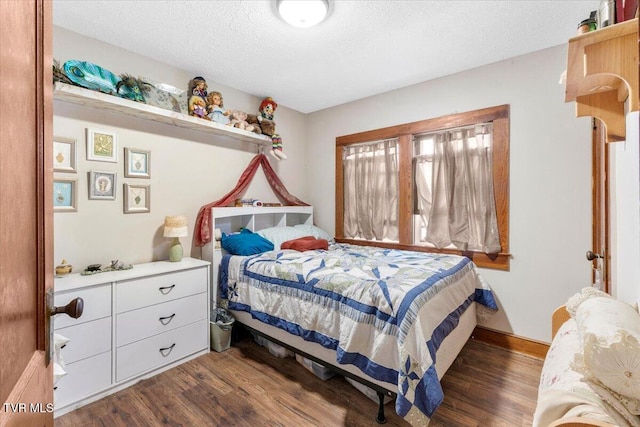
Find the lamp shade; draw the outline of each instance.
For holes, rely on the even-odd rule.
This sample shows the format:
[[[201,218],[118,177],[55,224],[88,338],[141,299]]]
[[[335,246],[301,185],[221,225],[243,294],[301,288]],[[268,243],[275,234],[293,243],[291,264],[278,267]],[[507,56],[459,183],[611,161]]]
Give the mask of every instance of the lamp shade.
[[[166,216],[164,223],[164,230],[163,237],[184,237],[188,235],[188,222],[186,216]]]
[[[328,0],[279,0],[277,3],[277,10],[283,20],[291,25],[302,28],[308,28],[321,22],[327,16],[328,8]]]

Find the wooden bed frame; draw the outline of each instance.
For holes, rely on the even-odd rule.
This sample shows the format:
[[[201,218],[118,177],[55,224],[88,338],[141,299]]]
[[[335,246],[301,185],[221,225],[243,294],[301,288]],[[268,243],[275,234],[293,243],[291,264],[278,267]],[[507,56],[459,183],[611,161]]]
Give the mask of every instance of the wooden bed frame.
[[[376,380],[368,376],[352,365],[337,365],[335,351],[327,349],[316,343],[303,340],[301,337],[296,336],[252,318],[250,314],[245,312],[231,311],[240,325],[302,356],[328,367],[342,375],[370,387],[377,392],[379,400],[378,414],[375,420],[379,423],[387,422],[384,415],[384,396],[396,396],[397,386]],[[253,231],[275,226],[290,226],[298,224],[313,224],[313,207],[227,207],[213,208],[211,212],[214,234],[237,232],[241,228],[247,228]],[[438,351],[435,365],[439,380],[445,374],[471,335],[477,323],[475,304],[471,304],[461,317],[458,326],[442,343]],[[212,278],[211,282],[212,307],[219,307],[218,290],[218,281],[219,267],[223,252],[215,240],[203,246],[202,257],[212,262]]]
[[[569,418],[558,420],[550,424],[548,427],[617,427],[606,422],[591,419],[584,417],[572,417]],[[565,322],[571,318],[571,316],[564,305],[555,310],[552,316],[552,338],[554,338],[559,329]]]

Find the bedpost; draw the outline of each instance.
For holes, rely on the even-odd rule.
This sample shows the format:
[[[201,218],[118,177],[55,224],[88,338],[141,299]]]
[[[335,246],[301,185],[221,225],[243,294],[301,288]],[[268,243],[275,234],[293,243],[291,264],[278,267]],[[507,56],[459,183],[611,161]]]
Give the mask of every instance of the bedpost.
[[[377,393],[379,400],[379,406],[376,421],[379,424],[385,424],[387,420],[386,420],[384,412],[384,402],[385,396],[382,392],[378,391]]]

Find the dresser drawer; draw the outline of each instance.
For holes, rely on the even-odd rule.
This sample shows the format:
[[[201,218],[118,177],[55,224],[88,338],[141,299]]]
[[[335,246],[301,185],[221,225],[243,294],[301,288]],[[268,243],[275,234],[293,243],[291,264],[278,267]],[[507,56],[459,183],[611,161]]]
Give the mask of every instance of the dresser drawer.
[[[56,307],[64,306],[74,299],[78,297],[82,298],[84,303],[82,315],[78,319],[74,319],[64,314],[59,314],[54,317],[54,328],[55,330],[69,326],[83,323],[97,319],[107,317],[111,315],[111,288],[110,284],[103,285],[77,290],[72,290],[54,295],[54,303]]]
[[[208,320],[203,320],[180,328],[117,348],[116,353],[116,380],[120,381],[172,362],[200,350],[207,349],[208,345]]]
[[[69,341],[61,350],[61,356],[65,364],[69,364],[85,358],[99,354],[111,350],[112,338],[112,333],[111,317],[104,318],[56,330],[57,333],[69,339]]]
[[[111,385],[111,352],[107,352],[73,363],[66,364],[65,369],[67,374],[59,379],[54,387],[54,408],[59,408],[85,398],[106,388]]]
[[[189,324],[208,317],[207,308],[207,293],[203,293],[194,295],[119,314],[116,321],[118,347]]]
[[[117,313],[121,313],[143,307],[156,304],[199,293],[207,292],[207,269],[200,268],[137,279],[119,282],[116,285],[116,307]]]

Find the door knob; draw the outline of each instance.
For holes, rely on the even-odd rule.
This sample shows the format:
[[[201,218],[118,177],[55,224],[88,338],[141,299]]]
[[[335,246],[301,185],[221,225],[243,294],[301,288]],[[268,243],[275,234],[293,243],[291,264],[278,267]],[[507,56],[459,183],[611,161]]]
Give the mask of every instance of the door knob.
[[[68,303],[67,305],[59,307],[52,307],[50,311],[51,316],[64,313],[71,317],[75,319],[79,318],[82,315],[83,311],[84,302],[82,298],[78,297]]]
[[[599,258],[603,258],[603,256],[594,252],[590,250],[586,252],[586,256],[587,260],[592,261],[595,259]]]

